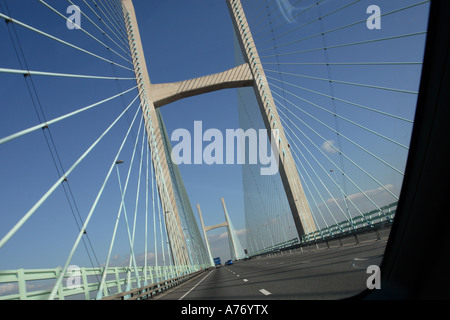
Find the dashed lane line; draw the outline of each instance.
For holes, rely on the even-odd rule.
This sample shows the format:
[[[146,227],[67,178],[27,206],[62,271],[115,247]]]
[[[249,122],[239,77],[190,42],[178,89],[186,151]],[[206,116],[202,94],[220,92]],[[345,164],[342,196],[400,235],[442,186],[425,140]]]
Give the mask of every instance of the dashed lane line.
[[[265,296],[272,294],[270,292],[264,289],[263,289],[258,290],[265,295],[267,295]]]

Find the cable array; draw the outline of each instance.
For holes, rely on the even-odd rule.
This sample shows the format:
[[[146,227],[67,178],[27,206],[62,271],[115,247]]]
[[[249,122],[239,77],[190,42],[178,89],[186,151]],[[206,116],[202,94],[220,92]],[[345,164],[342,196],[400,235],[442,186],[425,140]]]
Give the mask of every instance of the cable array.
[[[317,228],[316,232],[308,232],[309,226],[304,225],[305,234],[290,239],[277,236],[274,242],[273,235],[293,227],[293,222],[289,214],[283,219],[286,205],[276,203],[276,199],[286,197],[283,188],[273,181],[266,181],[250,166],[244,168],[244,186],[249,179],[245,189],[247,233],[247,241],[254,254],[265,252],[291,244],[315,240],[373,226],[384,221],[392,221],[402,184],[417,100],[426,35],[429,1],[409,1],[398,3],[383,1],[377,4],[381,11],[376,13],[367,10],[371,4],[363,0],[333,1],[275,1],[265,0],[257,6],[254,1],[241,1],[248,24],[243,26],[251,32],[253,42],[246,45],[257,51],[271,92],[278,113],[285,133]],[[244,89],[240,89],[240,124],[248,128],[265,128],[257,102],[248,94],[244,95]],[[375,20],[380,22],[380,29],[371,27]],[[289,222],[287,229],[282,223],[284,219]],[[280,225],[273,230],[270,223]],[[237,49],[236,57],[242,55]],[[244,63],[241,56],[237,62]]]

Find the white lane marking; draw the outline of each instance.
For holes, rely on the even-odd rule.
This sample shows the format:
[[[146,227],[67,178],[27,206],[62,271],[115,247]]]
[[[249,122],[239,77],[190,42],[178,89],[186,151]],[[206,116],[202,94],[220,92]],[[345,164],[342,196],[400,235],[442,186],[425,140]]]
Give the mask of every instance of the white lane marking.
[[[186,293],[180,298],[178,299],[181,300],[186,296],[194,289],[205,279],[216,269],[213,269],[193,287]]]
[[[271,293],[264,289],[260,289],[262,290],[258,290],[265,295],[270,295]]]

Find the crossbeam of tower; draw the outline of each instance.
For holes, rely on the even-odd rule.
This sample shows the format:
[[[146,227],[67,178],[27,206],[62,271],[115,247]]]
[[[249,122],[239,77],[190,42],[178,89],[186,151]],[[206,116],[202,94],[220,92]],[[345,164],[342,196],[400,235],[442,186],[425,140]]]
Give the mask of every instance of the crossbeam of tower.
[[[253,85],[254,79],[248,63],[245,63],[239,66],[223,72],[174,83],[151,84],[151,96],[155,107],[157,108],[180,99],[192,96],[229,88],[247,87]]]

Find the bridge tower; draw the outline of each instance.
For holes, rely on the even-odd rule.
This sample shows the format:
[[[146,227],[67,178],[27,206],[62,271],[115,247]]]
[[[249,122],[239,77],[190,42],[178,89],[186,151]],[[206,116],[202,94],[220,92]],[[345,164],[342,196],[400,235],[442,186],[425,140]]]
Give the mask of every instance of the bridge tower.
[[[158,117],[156,109],[150,96],[151,88],[151,84],[145,59],[140,35],[136,16],[132,0],[122,0],[125,24],[127,29],[127,34],[133,61],[134,70],[138,84],[141,105],[146,131],[148,137],[157,185],[160,196],[173,259],[176,265],[189,265],[189,258],[180,220],[179,210],[176,201],[174,188],[169,169],[167,155],[165,151],[162,129],[159,124]]]
[[[271,134],[272,130],[278,129],[278,141],[272,142],[272,149],[275,144],[278,148],[279,160],[279,170],[284,189],[287,197],[293,218],[299,237],[307,233],[316,231],[316,226],[311,213],[308,201],[305,195],[296,166],[275,105],[255,44],[240,0],[227,0],[227,4],[231,15],[235,31],[244,60],[250,67],[254,82],[252,86],[259,106],[263,121],[269,136],[269,139],[273,139]]]
[[[237,236],[236,231],[232,223],[227,211],[225,203],[224,198],[221,198],[223,208],[225,217],[225,222],[216,225],[210,226],[205,226],[199,203],[197,206],[198,210],[203,232],[204,237],[207,247],[211,265],[212,267],[214,264],[209,243],[206,232],[214,229],[222,227],[226,227],[228,232],[229,245],[230,251],[230,255],[232,260],[239,260],[245,258],[245,254],[239,239]]]
[[[140,92],[140,97],[145,125],[152,154],[155,173],[157,180],[158,189],[163,205],[173,258],[175,263],[181,265],[188,265],[190,259],[186,244],[180,219],[180,214],[176,199],[174,181],[170,175],[171,157],[164,145],[163,133],[157,112],[157,108],[183,98],[228,88],[253,87],[254,91],[265,126],[272,143],[273,151],[279,159],[279,171],[293,217],[297,232],[299,237],[306,233],[315,232],[316,228],[287,140],[258,55],[240,0],[226,0],[245,63],[241,65],[226,71],[180,82],[159,84],[152,84],[149,77],[132,0],[122,0],[129,43],[133,59],[134,69]],[[271,137],[271,132],[279,132],[274,141]]]

